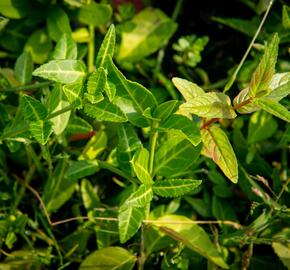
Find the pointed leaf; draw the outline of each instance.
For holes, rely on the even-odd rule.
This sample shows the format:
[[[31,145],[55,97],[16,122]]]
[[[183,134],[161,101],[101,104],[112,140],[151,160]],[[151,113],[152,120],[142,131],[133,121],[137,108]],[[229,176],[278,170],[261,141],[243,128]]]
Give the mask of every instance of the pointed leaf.
[[[95,173],[99,170],[99,166],[97,162],[98,161],[84,160],[77,160],[79,161],[74,161],[70,162],[69,166],[65,173],[65,178],[69,180],[77,180],[84,177],[91,175]]]
[[[110,58],[108,61],[108,80],[115,84],[117,90],[115,99],[115,103],[127,116],[130,122],[136,125],[142,127],[146,127],[151,123],[143,115],[144,111],[149,107],[153,110],[156,106],[156,101],[154,97],[151,92],[141,85],[135,82],[127,80],[121,72],[117,68],[114,64]]]
[[[20,101],[21,110],[23,111],[23,115],[26,121],[37,121],[46,118],[48,113],[46,107],[40,102],[34,98],[30,96],[26,95],[22,95]]]
[[[176,111],[178,107],[178,103],[180,103],[176,100],[169,100],[171,101],[167,101],[157,106],[157,107],[153,114],[153,117],[162,120],[160,121],[164,121],[168,118]]]
[[[175,77],[172,80],[173,83],[178,90],[179,90],[183,97],[186,101],[190,101],[199,96],[205,93],[204,90],[197,85],[187,80],[181,78]]]
[[[249,96],[254,97],[258,94],[263,91],[267,91],[272,78],[275,72],[275,67],[277,59],[279,39],[278,34],[275,34],[272,39],[270,43],[266,46],[264,54],[257,68],[252,76],[252,78],[250,84]]]
[[[113,102],[114,99],[116,94],[116,86],[112,83],[107,80],[106,81],[105,87],[104,89],[106,94],[110,101],[111,102]]]
[[[82,100],[84,89],[82,81],[78,82],[67,84],[63,86],[63,91],[69,102],[77,107],[81,107],[82,105]]]
[[[167,215],[160,218],[154,222],[154,226],[158,227],[160,231],[171,237],[177,241],[183,243],[187,247],[213,262],[217,265],[224,269],[230,269],[226,263],[221,256],[217,250],[215,246],[211,241],[207,233],[201,227],[196,224],[189,224],[194,221],[184,216],[174,215]]]
[[[254,99],[254,103],[264,110],[271,114],[275,115],[277,117],[285,121],[290,122],[290,113],[287,109],[287,108],[282,105],[278,102],[274,100],[265,98],[261,98],[257,99]]]
[[[113,58],[114,51],[115,47],[115,28],[113,24],[112,24],[107,32],[105,37],[102,43],[97,56],[96,61],[96,66],[99,67],[105,67],[106,69],[106,63],[108,60],[108,58]]]
[[[119,141],[117,147],[117,153],[116,153],[118,161],[119,167],[124,171],[132,175],[132,171],[130,162],[133,158],[135,152],[142,147],[142,143],[138,137],[136,132],[132,125],[128,123],[124,124],[122,124],[118,125],[118,139]]]
[[[132,160],[131,159],[131,163],[138,179],[144,184],[150,184],[152,183],[152,179],[150,174],[149,171],[149,153],[147,149],[143,148],[142,148],[137,152],[136,152]]]
[[[226,118],[231,119],[236,117],[236,113],[231,106],[230,98],[226,95],[222,93],[210,92],[212,93],[205,93],[181,105],[181,107],[191,113],[202,117],[213,118]]]
[[[95,104],[103,100],[104,98],[102,94],[103,90],[104,91],[106,84],[106,73],[104,68],[101,67],[99,68],[89,76],[87,84],[87,92],[89,92],[85,94],[86,98],[93,104]]]
[[[290,93],[290,79],[288,82],[281,85],[271,91],[266,97],[268,99],[272,99],[278,101],[279,101],[285,97],[287,97]]]
[[[71,37],[71,36],[65,33],[64,33],[59,40],[58,40],[52,56],[54,60],[76,60],[77,58],[77,46],[75,42]]]
[[[127,241],[133,236],[135,235],[135,234],[141,226],[143,221],[145,217],[145,212],[147,207],[142,207],[140,208],[128,206],[127,205],[125,206],[121,206],[119,210],[118,221],[120,240],[121,243],[125,243]]]
[[[83,260],[78,270],[86,270],[90,269],[99,270],[132,270],[134,266],[136,261],[136,257],[125,249],[118,247],[109,247],[100,249],[92,253]]]
[[[125,114],[115,105],[109,102],[109,100],[105,99],[104,100],[94,105],[87,104],[84,108],[84,112],[89,116],[96,119],[104,121],[119,122],[126,122],[127,118]]]
[[[33,64],[32,58],[30,53],[28,52],[23,52],[17,59],[15,65],[15,76],[16,78],[22,85],[30,82],[32,78]]]
[[[29,123],[30,131],[33,136],[40,144],[45,145],[47,142],[53,130],[52,128],[52,124],[50,121],[46,120],[37,120],[39,121],[34,121]]]
[[[67,128],[66,127],[66,132],[70,134],[74,133],[78,133],[80,134],[90,132],[93,130],[92,126],[86,121],[80,117],[74,116],[69,122]]]
[[[143,207],[149,204],[153,197],[153,193],[152,190],[151,185],[146,184],[142,184],[125,202],[123,205],[125,208],[125,206],[132,207]]]
[[[33,72],[33,75],[36,76],[42,77],[42,78],[58,82],[65,84],[73,83],[81,80],[85,77],[86,73],[86,68],[85,66],[81,61],[77,60],[54,60],[42,65]]]
[[[81,182],[81,192],[83,203],[88,213],[91,209],[92,210],[100,205],[100,200],[97,194],[96,189],[95,191],[92,185],[87,179],[83,179]]]
[[[184,195],[189,192],[197,188],[202,182],[201,180],[183,179],[169,179],[165,180],[159,180],[155,181],[153,186],[152,188],[154,193],[155,193],[160,196],[165,197],[178,197]]]
[[[217,126],[211,126],[207,129],[201,129],[201,133],[203,145],[203,149],[202,154],[212,159],[220,168],[224,173],[233,183],[237,183],[238,179],[238,166],[236,157],[232,147],[229,140],[227,136],[222,129]]]
[[[160,124],[159,128],[164,129],[173,129],[181,131],[185,138],[189,140],[194,146],[197,146],[201,141],[200,131],[196,124],[193,121],[182,115],[175,114],[170,117],[165,122]]]

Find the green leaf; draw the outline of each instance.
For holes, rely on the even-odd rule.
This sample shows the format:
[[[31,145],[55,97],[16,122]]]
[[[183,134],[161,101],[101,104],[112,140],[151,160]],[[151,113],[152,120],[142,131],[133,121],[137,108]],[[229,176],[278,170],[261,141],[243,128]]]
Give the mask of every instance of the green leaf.
[[[177,197],[182,196],[191,191],[197,188],[202,182],[201,180],[183,179],[169,179],[165,180],[156,180],[152,188],[154,193],[155,193],[160,196],[165,197]]]
[[[290,28],[290,8],[288,6],[284,5],[283,4],[282,16],[282,20],[283,26],[284,28],[289,30]]]
[[[65,34],[71,35],[71,28],[69,23],[69,19],[67,15],[64,11],[63,9],[56,5],[54,5],[49,11],[46,22],[47,22],[47,27],[50,38],[55,41],[59,41],[64,33]]]
[[[283,244],[278,242],[272,242],[272,247],[279,258],[282,262],[284,266],[288,269],[290,269],[290,247],[289,243],[287,244],[288,243]]]
[[[266,97],[268,99],[272,99],[278,101],[279,101],[285,97],[287,97],[290,93],[290,79],[288,82],[281,85],[271,91]]]
[[[151,186],[152,185],[146,184],[141,184],[138,189],[126,200],[122,206],[123,207],[136,207],[141,208],[139,207],[144,207],[149,204],[153,197],[153,192]]]
[[[78,60],[54,60],[42,65],[33,72],[33,76],[38,76],[43,78],[65,84],[74,83],[83,79],[86,75],[86,68],[84,64],[80,61]]]
[[[272,39],[270,43],[266,46],[264,54],[259,64],[251,78],[249,94],[250,97],[256,97],[257,95],[263,91],[268,91],[268,88],[273,76],[275,72],[275,67],[277,59],[278,54],[278,50],[279,40],[278,34],[275,34]]]
[[[154,166],[154,175],[158,175],[166,177],[174,177],[175,174],[186,171],[196,160],[199,157],[201,149],[201,144],[195,148],[188,140],[185,140],[183,135],[178,132],[171,132],[173,131],[167,133],[167,139],[156,149],[158,149],[155,155]]]
[[[178,107],[178,105],[179,101],[175,100],[169,100],[171,101],[167,101],[157,106],[156,110],[153,113],[153,117],[154,117],[161,120],[162,121],[164,121],[172,115],[172,113],[174,113]]]
[[[134,27],[131,31],[121,31],[122,38],[120,47],[117,58],[121,61],[138,61],[147,56],[155,52],[160,48],[166,44],[177,28],[177,24],[172,20],[165,15],[161,10],[157,9],[150,8],[146,8],[140,12],[133,18],[131,22]]]
[[[0,13],[4,15],[6,17],[14,19],[20,19],[26,16],[31,12],[31,8],[30,1],[28,0],[1,0],[0,3]]]
[[[226,199],[222,199],[214,195],[212,199],[212,212],[214,216],[217,220],[230,220],[237,221],[237,217],[233,207]]]
[[[100,249],[92,253],[87,257],[83,260],[78,270],[86,270],[90,269],[99,270],[129,270],[133,269],[136,261],[136,257],[126,250],[120,247],[109,247]]]
[[[154,222],[154,226],[157,226],[161,232],[163,232],[177,241],[183,243],[187,247],[191,249],[199,254],[204,257],[208,259],[220,267],[224,269],[230,269],[226,263],[218,252],[214,244],[210,240],[208,235],[201,227],[196,224],[189,224],[187,223],[194,221],[190,219],[183,216],[175,215],[167,215],[160,218]]]
[[[238,166],[236,157],[232,147],[228,138],[224,131],[220,128],[215,125],[205,129],[201,129],[201,134],[203,146],[202,154],[212,159],[220,168],[224,173],[233,183],[237,183],[238,179]]]
[[[43,192],[42,199],[45,205],[48,212],[55,212],[71,197],[75,190],[77,183],[77,179],[73,180],[69,180],[64,177],[64,174],[66,170],[68,165],[65,159],[61,159],[57,164],[52,176],[47,181]]]
[[[71,37],[71,36],[65,33],[61,35],[60,39],[58,39],[56,46],[53,53],[52,58],[55,60],[76,60],[77,58],[77,46],[75,42]]]
[[[108,97],[111,103],[112,102],[113,102],[114,99],[116,94],[116,89],[115,85],[107,80],[106,79],[105,89],[104,87],[105,92]]]
[[[88,25],[92,25],[96,27],[102,26],[103,25],[107,23],[111,19],[112,13],[112,9],[110,5],[102,4],[98,4],[94,2],[90,2],[90,4],[84,5],[80,8],[78,12],[77,17],[80,22]]]
[[[85,97],[93,104],[97,103],[103,100],[104,98],[102,94],[103,90],[104,91],[106,83],[106,73],[104,68],[101,67],[99,68],[89,76],[87,84],[87,92],[89,92],[85,94]]]
[[[48,113],[46,107],[40,102],[34,98],[30,96],[26,95],[22,95],[20,101],[21,110],[22,110],[25,120],[30,121],[37,121],[46,118]]]
[[[151,184],[152,182],[152,178],[149,172],[149,168],[148,170],[149,164],[149,154],[148,150],[142,147],[139,151],[135,153],[133,159],[130,161],[138,179],[144,184]]]
[[[41,64],[45,62],[48,58],[50,52],[52,48],[52,44],[45,30],[41,29],[36,31],[30,35],[25,45],[24,50],[25,51],[31,54],[34,63]]]
[[[260,98],[258,99],[254,99],[254,103],[264,110],[271,114],[272,114],[281,119],[285,121],[290,122],[290,112],[287,110],[288,109],[276,101],[270,99],[264,98]]]
[[[258,111],[253,114],[250,119],[248,129],[248,136],[247,141],[250,145],[251,144],[264,140],[271,137],[276,131],[278,127],[278,125],[271,115],[266,112],[262,111]]]
[[[236,114],[234,110],[231,106],[231,102],[229,97],[222,93],[213,92],[209,93],[205,93],[181,105],[181,108],[191,113],[202,117],[213,118],[226,118],[231,119],[236,117]]]
[[[140,127],[146,127],[151,123],[143,115],[144,111],[149,107],[153,110],[156,106],[156,101],[154,97],[151,92],[141,85],[135,82],[130,81],[125,78],[123,74],[119,71],[112,61],[112,59],[108,59],[108,80],[115,84],[117,90],[116,95],[114,102],[127,116],[130,122]]]
[[[132,171],[130,161],[133,159],[134,153],[142,147],[142,143],[138,137],[136,132],[132,125],[128,123],[126,123],[118,125],[118,131],[117,129],[118,137],[117,153],[116,153],[118,161],[119,167],[124,171],[131,175],[132,175]]]
[[[173,83],[178,90],[179,90],[183,97],[186,101],[190,101],[199,96],[204,94],[205,93],[204,90],[197,85],[187,80],[181,78],[175,77],[172,80]]]
[[[69,166],[65,173],[65,178],[67,178],[67,180],[77,180],[81,178],[86,177],[90,175],[94,174],[99,170],[99,166],[97,162],[98,161],[84,160],[77,160],[79,161],[74,161],[70,162]]]
[[[127,118],[125,114],[115,105],[109,102],[109,100],[105,98],[104,100],[94,105],[86,104],[84,107],[84,112],[89,116],[93,118],[95,118],[101,121],[122,122],[126,122]]]
[[[79,108],[80,107],[82,106],[82,99],[84,90],[83,83],[82,81],[77,81],[77,82],[64,85],[63,87],[63,91],[69,102]]]
[[[69,122],[67,128],[66,127],[66,132],[70,134],[75,133],[81,134],[84,133],[91,132],[93,129],[91,125],[88,122],[81,118],[76,116],[74,116]]]
[[[50,96],[48,106],[50,114],[60,110],[65,108],[65,107],[69,106],[69,102],[67,102],[62,91],[61,86],[60,84],[56,84],[53,89]],[[55,117],[50,119],[53,125],[53,130],[56,135],[60,135],[66,128],[70,119],[71,111],[67,111],[67,112],[61,114]]]
[[[52,124],[50,121],[46,120],[38,120],[29,123],[30,131],[33,136],[40,144],[45,145],[47,142],[53,130],[52,128]]]
[[[23,52],[17,59],[15,65],[15,76],[18,81],[23,85],[28,83],[31,82],[32,77],[33,65],[31,54],[27,52]]]
[[[88,213],[91,209],[92,210],[100,205],[100,200],[97,194],[96,189],[95,191],[91,183],[87,179],[83,179],[81,182],[81,192],[83,203]]]
[[[113,58],[114,51],[115,47],[115,28],[113,24],[112,24],[107,32],[105,37],[98,52],[96,60],[96,66],[98,67],[102,67],[106,68],[106,62],[107,62],[109,58]]]
[[[201,141],[200,131],[196,124],[193,121],[182,115],[174,114],[169,117],[165,122],[160,124],[159,128],[164,129],[173,129],[181,131],[185,138],[189,140],[194,146],[197,146]]]
[[[138,230],[140,228],[145,217],[145,212],[147,208],[148,207],[143,207],[139,208],[125,205],[119,208],[118,221],[119,230],[120,242],[124,243],[132,237]]]

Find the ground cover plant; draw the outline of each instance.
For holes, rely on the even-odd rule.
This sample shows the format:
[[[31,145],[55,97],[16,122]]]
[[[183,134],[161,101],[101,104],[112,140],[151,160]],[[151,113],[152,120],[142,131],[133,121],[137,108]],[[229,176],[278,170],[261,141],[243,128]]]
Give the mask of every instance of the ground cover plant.
[[[289,172],[288,163],[290,132],[289,125],[290,61],[290,8],[285,1],[212,1],[208,0],[201,2],[185,0],[170,1],[0,0],[0,9],[0,269],[125,269],[290,269],[290,219]]]

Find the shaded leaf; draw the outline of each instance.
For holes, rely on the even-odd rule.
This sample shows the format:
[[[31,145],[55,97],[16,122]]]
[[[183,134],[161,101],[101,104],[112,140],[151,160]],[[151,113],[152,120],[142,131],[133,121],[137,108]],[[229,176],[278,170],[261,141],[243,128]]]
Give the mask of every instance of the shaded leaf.
[[[22,110],[25,120],[30,121],[37,121],[46,118],[48,113],[46,108],[41,102],[30,96],[26,95],[22,95],[20,101],[21,110]]]
[[[139,151],[135,153],[133,159],[130,161],[138,179],[144,184],[151,184],[152,182],[152,178],[149,172],[149,154],[148,150],[142,147]]]
[[[89,269],[100,270],[129,270],[133,269],[136,261],[136,257],[126,250],[120,247],[108,247],[95,251],[84,259],[79,268],[79,270],[85,270]]]
[[[201,180],[183,179],[168,179],[164,180],[159,180],[155,181],[153,186],[152,188],[154,193],[155,193],[160,196],[165,197],[178,197],[184,195],[189,192],[197,188],[202,182]]]
[[[53,130],[52,128],[52,124],[50,121],[46,120],[37,120],[39,121],[34,121],[29,123],[29,125],[30,131],[33,136],[39,143],[43,145],[46,144]]]
[[[83,179],[81,182],[81,192],[83,203],[87,211],[93,210],[95,208],[100,205],[100,200],[97,194],[96,189],[95,191],[92,185],[87,179]]]
[[[201,134],[203,145],[202,154],[212,159],[220,168],[224,173],[233,183],[237,183],[238,179],[238,166],[236,157],[232,147],[229,140],[227,136],[222,129],[215,125],[210,127],[207,129],[202,129]]]
[[[84,160],[77,160],[79,161],[74,161],[70,162],[69,166],[65,173],[65,178],[68,180],[77,180],[84,177],[91,175],[95,173],[99,170],[99,166],[97,162],[98,161]]]
[[[127,118],[125,114],[115,105],[109,102],[109,100],[105,99],[104,100],[94,105],[86,104],[84,108],[84,112],[89,116],[93,118],[95,118],[101,121],[122,122],[126,122]]]
[[[289,269],[290,269],[290,245],[286,243],[284,244],[276,242],[272,242],[272,247],[279,258],[283,263],[286,268]]]
[[[197,85],[187,80],[181,78],[175,77],[172,80],[172,81],[175,86],[180,92],[185,100],[188,101],[192,100],[197,97],[205,93],[204,90]]]
[[[71,36],[65,33],[58,39],[58,40],[53,53],[52,58],[55,60],[66,60],[64,59],[71,60],[76,60],[77,58],[77,46],[75,42],[71,37]]]
[[[83,79],[86,75],[86,68],[84,64],[80,61],[78,60],[54,60],[42,65],[38,68],[34,70],[33,75],[35,76],[65,84],[74,83]]]
[[[15,76],[18,81],[22,84],[26,84],[30,82],[32,78],[33,64],[31,54],[27,52],[23,52],[17,59],[15,65]]]
[[[26,16],[30,13],[31,9],[30,1],[28,0],[1,0],[0,5],[0,13],[4,15],[6,17],[14,19],[18,19],[22,18]]]
[[[222,93],[213,92],[209,93],[205,93],[181,105],[181,108],[186,110],[191,113],[202,117],[213,118],[227,118],[231,119],[236,117],[236,113],[231,106],[231,102],[229,97]]]

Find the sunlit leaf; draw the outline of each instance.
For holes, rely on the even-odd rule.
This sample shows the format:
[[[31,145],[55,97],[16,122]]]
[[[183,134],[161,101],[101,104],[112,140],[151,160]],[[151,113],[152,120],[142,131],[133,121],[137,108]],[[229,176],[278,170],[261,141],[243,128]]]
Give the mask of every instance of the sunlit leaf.
[[[137,208],[143,207],[149,204],[153,197],[153,192],[151,186],[151,185],[146,184],[142,184],[124,203],[122,207],[128,206],[129,207],[139,207]]]
[[[28,121],[37,121],[46,118],[48,113],[46,108],[41,102],[30,96],[26,95],[22,95],[20,101],[20,105],[23,112],[23,114],[24,118]]]
[[[50,121],[46,120],[38,120],[36,121],[30,122],[29,125],[30,131],[33,136],[39,143],[43,145],[46,144],[53,130],[52,128],[52,124]]]
[[[171,101],[167,101],[157,106],[156,110],[153,113],[153,117],[154,117],[163,121],[167,120],[167,118],[171,116],[171,114],[175,112],[177,109],[178,105],[178,101],[176,100],[169,100]]]
[[[181,78],[175,77],[172,80],[172,81],[175,86],[180,92],[185,100],[188,101],[192,100],[197,97],[205,93],[204,90],[197,85],[187,80]]]
[[[84,133],[91,132],[93,129],[91,125],[88,122],[81,118],[76,116],[74,116],[69,122],[67,128],[66,127],[66,132],[71,133],[69,134],[76,133],[80,134]]]
[[[70,103],[75,105],[77,107],[81,107],[82,105],[82,100],[84,89],[84,87],[82,81],[77,81],[77,82],[64,85],[63,87],[63,91],[67,99]]]
[[[100,205],[100,200],[95,189],[93,187],[91,183],[87,179],[83,179],[81,182],[81,192],[83,203],[87,211],[93,210],[96,207]]]
[[[57,42],[52,56],[54,60],[66,60],[64,59],[71,60],[76,60],[77,58],[77,46],[75,42],[71,37],[71,36],[65,33],[64,33]]]

